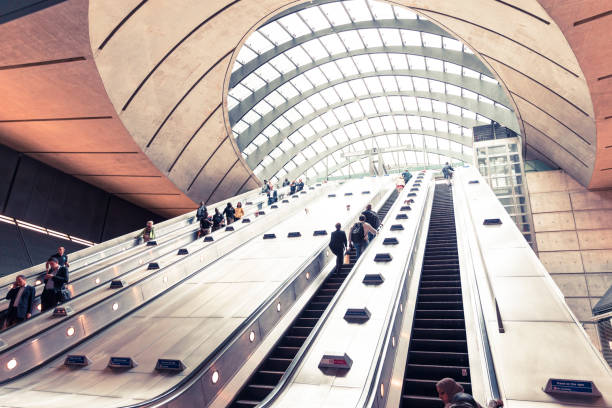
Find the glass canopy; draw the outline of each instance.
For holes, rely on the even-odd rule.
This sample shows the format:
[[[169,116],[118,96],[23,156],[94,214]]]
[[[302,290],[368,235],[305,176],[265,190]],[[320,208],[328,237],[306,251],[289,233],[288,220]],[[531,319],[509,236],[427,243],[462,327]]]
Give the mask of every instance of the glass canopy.
[[[494,121],[511,128],[516,126],[516,119],[504,91],[484,64],[462,43],[431,22],[405,8],[380,1],[366,0],[333,1],[321,0],[297,6],[270,20],[251,35],[240,50],[233,68],[228,99],[229,118],[234,136],[244,158],[258,177],[276,182],[283,179],[334,177],[368,172],[371,148],[380,152],[386,172],[408,167],[440,165],[447,161],[472,161],[472,127]]]

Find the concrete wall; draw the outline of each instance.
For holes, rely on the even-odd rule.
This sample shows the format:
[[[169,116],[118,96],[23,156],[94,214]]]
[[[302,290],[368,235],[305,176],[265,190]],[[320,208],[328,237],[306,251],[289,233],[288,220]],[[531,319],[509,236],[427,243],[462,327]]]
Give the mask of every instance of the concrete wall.
[[[94,242],[101,242],[140,228],[150,219],[158,222],[164,219],[151,212],[36,160],[0,144],[0,214],[28,222]],[[0,227],[0,277],[8,274],[41,263],[61,245],[70,252],[83,248],[79,245],[4,223]]]
[[[527,180],[539,257],[565,296],[566,302],[581,321],[595,344],[600,347],[595,324],[588,321],[592,315],[592,309],[600,298],[612,284],[612,190],[604,191],[588,191],[570,176],[561,170],[534,172],[527,173]]]

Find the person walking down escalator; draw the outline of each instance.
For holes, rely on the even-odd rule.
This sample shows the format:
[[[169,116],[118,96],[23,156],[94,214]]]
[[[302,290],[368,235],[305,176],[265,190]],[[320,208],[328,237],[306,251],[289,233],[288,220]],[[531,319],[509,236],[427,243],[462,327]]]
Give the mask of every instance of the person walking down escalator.
[[[208,217],[208,212],[204,202],[202,200],[196,212],[196,220],[199,221]]]
[[[51,255],[49,259],[53,258],[57,259],[60,266],[64,266],[69,267],[68,256],[65,252],[65,248],[61,246],[60,246],[55,254]],[[50,267],[50,265],[48,261],[46,264],[46,271],[48,271]]]
[[[333,254],[336,255],[336,266],[335,273],[339,273],[343,264],[344,254],[346,250],[347,244],[347,238],[345,232],[341,230],[341,224],[336,222],[335,227],[336,231],[332,232],[329,247]]]
[[[231,203],[229,202],[228,202],[225,209],[224,208],[223,214],[226,218],[227,222],[226,221],[226,225],[229,225],[234,222],[235,218],[235,210]]]
[[[464,388],[453,379],[447,377],[437,382],[436,387],[439,397],[444,404],[444,408],[483,408],[470,394],[464,392]],[[493,408],[503,407],[503,402],[498,400],[491,400],[486,407]]]
[[[267,180],[264,179],[261,191],[262,194],[266,194],[269,190],[270,187]]]
[[[294,181],[293,180],[290,184],[290,193],[291,195],[295,194],[296,190],[296,182]]]
[[[34,307],[34,300],[36,295],[34,287],[28,285],[24,275],[18,275],[15,282],[12,287],[6,295],[6,300],[9,300],[9,305],[3,327],[6,328],[29,319],[32,315]]]
[[[238,202],[236,206],[234,215],[235,221],[237,221],[241,219],[244,215],[244,210],[242,206],[241,202]]]
[[[447,180],[447,183],[449,187],[453,184],[451,182],[454,170],[452,166],[447,162],[446,162],[444,168],[443,166],[442,172],[444,176],[445,180]]]
[[[197,238],[208,235],[210,233],[210,229],[212,225],[208,215],[207,209],[204,202],[202,201],[199,207],[196,212],[196,220],[200,223],[200,227],[197,233]]]
[[[50,264],[50,268],[44,277],[44,288],[41,297],[41,312],[55,308],[58,304],[69,300],[69,292],[63,287],[69,280],[69,274],[68,269],[64,266],[60,267],[57,258],[52,258],[48,261]]]
[[[223,213],[222,215],[218,209],[219,208],[215,208],[215,213],[212,217],[212,221],[213,225],[212,226],[212,230],[213,232],[217,230],[223,226],[224,224],[224,220]]]
[[[136,238],[141,238],[144,243],[148,242],[155,239],[156,237],[154,227],[154,222],[150,220],[151,221],[147,221],[146,226]]]

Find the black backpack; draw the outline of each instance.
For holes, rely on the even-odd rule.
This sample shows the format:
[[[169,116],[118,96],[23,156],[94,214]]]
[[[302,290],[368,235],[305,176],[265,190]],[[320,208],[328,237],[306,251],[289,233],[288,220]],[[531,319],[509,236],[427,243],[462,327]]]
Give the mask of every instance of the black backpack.
[[[351,229],[351,241],[354,242],[360,243],[364,241],[364,228],[362,223],[358,221]]]
[[[451,400],[450,408],[477,408],[478,406],[477,402],[473,398],[472,396],[466,393],[457,393]]]
[[[371,210],[367,210],[362,213],[366,218],[366,220],[373,228],[377,229],[379,225],[379,220],[378,216],[374,214]]]

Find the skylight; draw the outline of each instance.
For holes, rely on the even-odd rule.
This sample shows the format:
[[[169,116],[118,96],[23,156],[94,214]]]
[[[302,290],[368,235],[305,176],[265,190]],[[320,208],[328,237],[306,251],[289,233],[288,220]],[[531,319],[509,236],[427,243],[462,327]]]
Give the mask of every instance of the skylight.
[[[349,162],[343,153],[376,148],[385,150],[382,156],[386,169],[444,163],[450,160],[471,160],[472,126],[496,120],[501,123],[512,109],[498,82],[489,71],[465,45],[428,20],[403,7],[374,0],[351,0],[330,2],[314,1],[294,7],[288,14],[264,24],[247,38],[236,59],[227,100],[232,131],[246,161],[260,178],[272,179],[295,178],[299,176],[320,177],[324,174],[343,174],[369,171],[368,158],[360,157]]]

